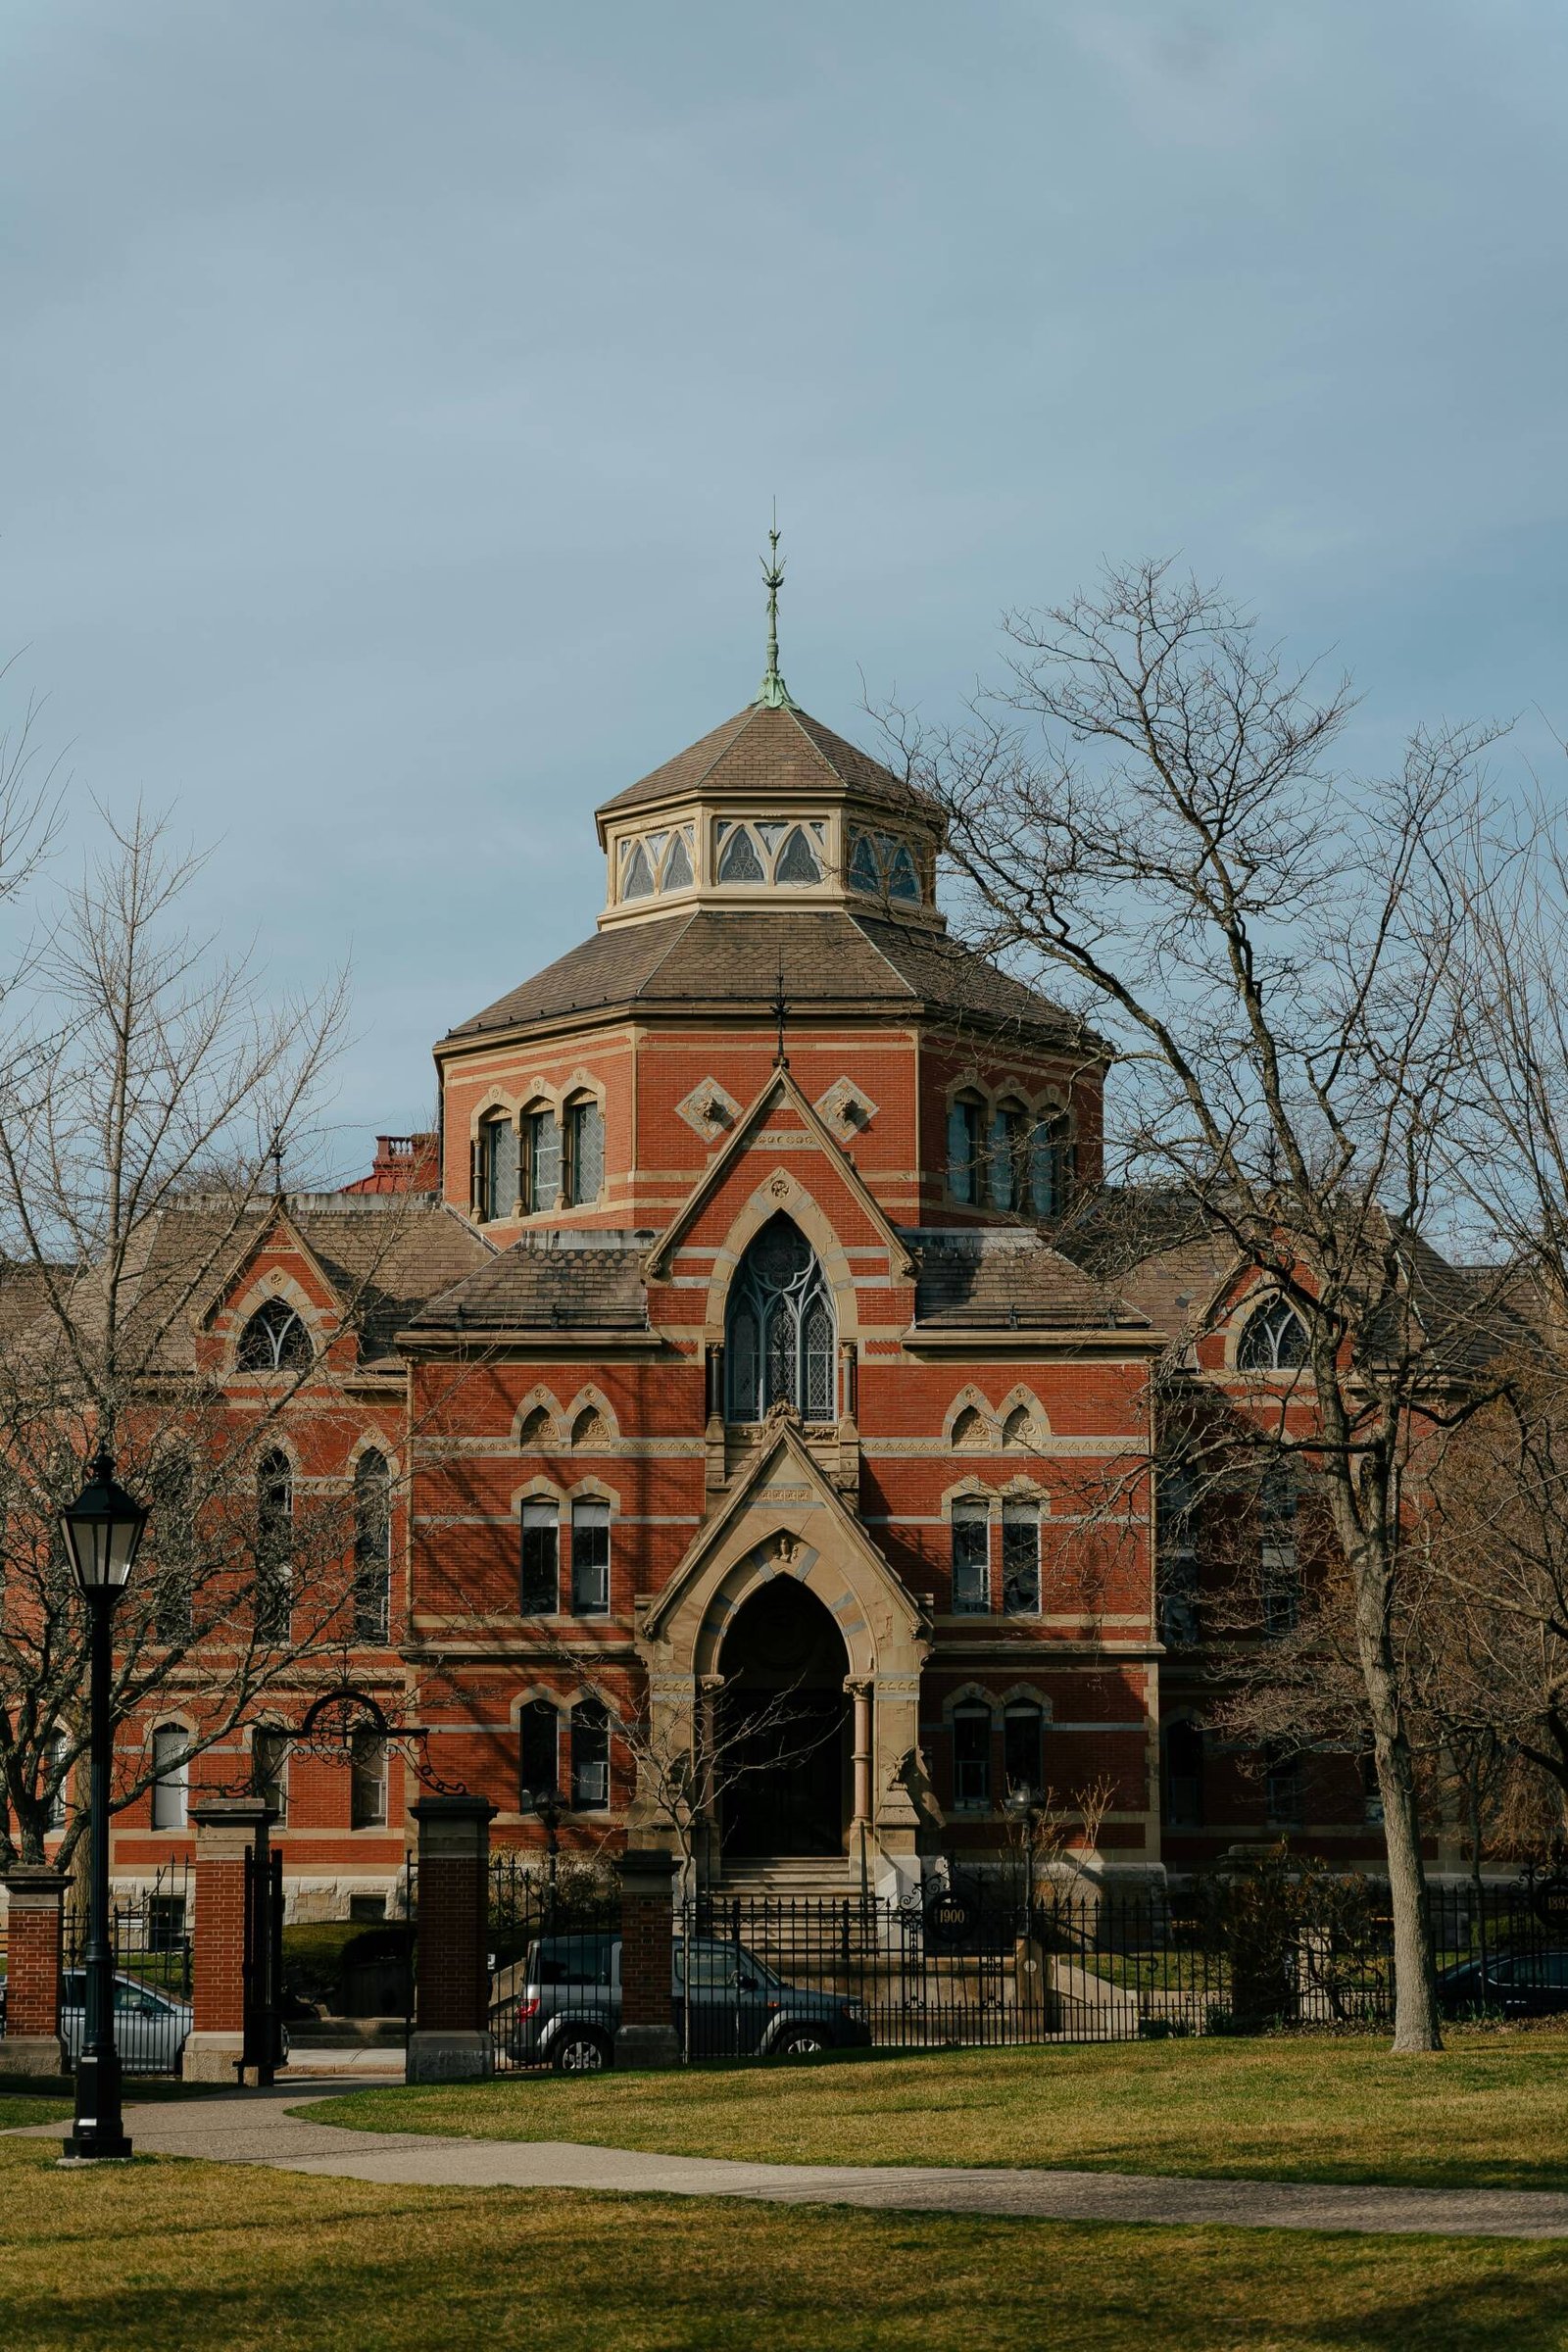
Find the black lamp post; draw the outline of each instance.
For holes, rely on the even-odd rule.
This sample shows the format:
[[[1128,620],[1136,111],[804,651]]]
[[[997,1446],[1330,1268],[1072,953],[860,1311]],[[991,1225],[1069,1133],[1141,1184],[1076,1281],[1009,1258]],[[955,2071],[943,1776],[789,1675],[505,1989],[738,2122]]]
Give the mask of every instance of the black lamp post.
[[[75,2070],[75,2110],[73,2133],[63,2142],[67,2160],[125,2159],[132,2151],[122,2122],[121,2066],[114,2034],[113,1970],[109,1918],[109,1818],[113,1733],[111,1718],[112,1612],[135,1560],[148,1512],[115,1482],[112,1454],[100,1449],[82,1493],[61,1516],[62,1533],[90,1619],[90,1917],[85,1961],[85,2032]]]

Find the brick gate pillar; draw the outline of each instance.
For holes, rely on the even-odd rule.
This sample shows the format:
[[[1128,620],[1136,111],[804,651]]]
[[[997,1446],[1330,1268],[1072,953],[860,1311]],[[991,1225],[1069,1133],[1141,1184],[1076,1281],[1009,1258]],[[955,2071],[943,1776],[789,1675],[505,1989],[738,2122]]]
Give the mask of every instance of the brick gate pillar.
[[[64,1895],[71,1877],[41,1865],[15,1865],[4,1875],[9,1900],[6,2034],[0,2038],[0,2073],[56,2077],[65,2072],[65,2054],[59,2028]]]
[[[626,1850],[619,1862],[621,1901],[621,2022],[614,2040],[616,2065],[642,2069],[677,2064],[679,2043],[672,2016],[673,1856],[661,1850]]]
[[[274,1809],[262,1797],[204,1798],[190,1804],[189,1819],[195,1833],[193,1962],[193,2025],[182,2053],[181,2074],[184,2081],[237,2082],[244,2045],[245,1857],[256,1841],[258,1830],[275,1818]]]
[[[407,2081],[425,2082],[472,2079],[490,2074],[493,2058],[489,2023],[489,1824],[497,1808],[485,1797],[456,1795],[423,1797],[411,1808],[418,1831],[416,1964],[415,2028],[408,2048]]]

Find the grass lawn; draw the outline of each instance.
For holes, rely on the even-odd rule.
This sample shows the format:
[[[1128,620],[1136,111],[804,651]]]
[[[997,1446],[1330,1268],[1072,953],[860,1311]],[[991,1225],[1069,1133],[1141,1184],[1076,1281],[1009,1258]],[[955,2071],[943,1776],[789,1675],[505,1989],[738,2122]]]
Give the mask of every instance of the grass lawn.
[[[573,2139],[653,2151],[782,2161],[1086,2167],[1160,2173],[1438,2186],[1568,2187],[1568,2033],[1501,2031],[1457,2034],[1441,2056],[1395,2060],[1373,2039],[1217,2039],[878,2056],[580,2078],[509,2078],[482,2084],[364,2090],[315,2110],[324,2122],[482,2137]]]
[[[1029,2346],[1044,2352],[1562,2352],[1568,2341],[1568,2245],[1042,2224],[503,2190],[409,2189],[164,2159],[79,2174],[55,2170],[50,2147],[0,2138],[0,2337],[19,2352],[489,2352],[520,2342],[540,2352],[972,2352],[976,2343]]]

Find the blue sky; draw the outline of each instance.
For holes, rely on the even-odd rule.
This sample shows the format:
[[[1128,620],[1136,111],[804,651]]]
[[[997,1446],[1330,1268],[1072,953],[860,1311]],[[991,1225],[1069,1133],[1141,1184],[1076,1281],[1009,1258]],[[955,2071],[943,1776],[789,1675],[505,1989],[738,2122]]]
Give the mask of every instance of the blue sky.
[[[1002,609],[1061,599],[1104,558],[1179,551],[1307,652],[1330,648],[1362,683],[1357,750],[1376,762],[1419,717],[1524,714],[1504,768],[1561,776],[1568,431],[1568,12],[1544,0],[1149,6],[791,0],[791,6],[255,0],[13,0],[0,32],[0,640],[71,755],[76,799],[177,801],[190,831],[220,844],[201,885],[204,912],[294,986],[352,956],[358,1040],[342,1070],[341,1164],[427,1110],[432,1038],[590,932],[603,896],[591,808],[750,699],[764,642],[757,561],[775,491],[787,539],[784,672],[808,709],[863,739],[862,689],[948,714],[993,663]]]

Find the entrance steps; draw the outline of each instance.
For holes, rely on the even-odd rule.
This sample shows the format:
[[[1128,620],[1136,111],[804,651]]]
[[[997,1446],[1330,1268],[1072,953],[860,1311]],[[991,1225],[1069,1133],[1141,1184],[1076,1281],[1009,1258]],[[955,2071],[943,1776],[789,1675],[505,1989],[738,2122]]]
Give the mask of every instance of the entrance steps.
[[[843,1857],[739,1857],[725,1861],[719,1878],[709,1890],[714,1897],[740,1897],[751,1900],[843,1901],[859,1897],[858,1877],[852,1878],[849,1862]]]

